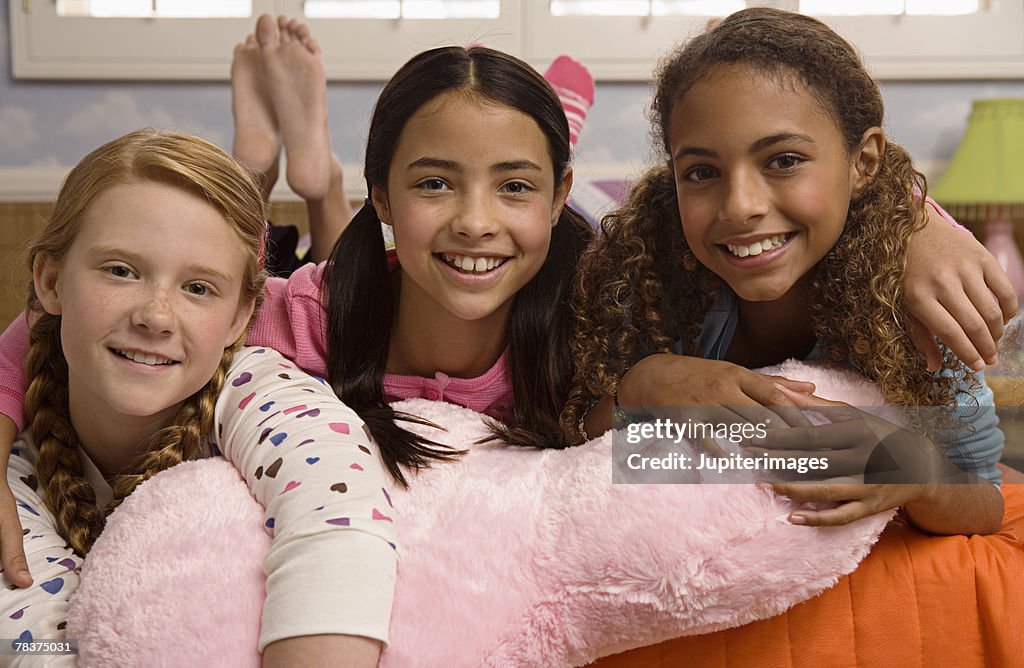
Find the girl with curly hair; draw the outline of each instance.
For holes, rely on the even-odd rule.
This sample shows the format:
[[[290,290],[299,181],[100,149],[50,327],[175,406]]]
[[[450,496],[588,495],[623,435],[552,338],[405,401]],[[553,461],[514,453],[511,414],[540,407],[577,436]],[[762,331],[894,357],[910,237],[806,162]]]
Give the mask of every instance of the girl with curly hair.
[[[739,11],[677,50],[660,68],[653,107],[655,126],[667,159],[644,175],[625,206],[604,220],[603,233],[582,259],[578,283],[580,305],[573,343],[578,372],[562,420],[566,430],[594,433],[609,426],[613,404],[642,407],[719,404],[750,420],[763,421],[770,410],[791,428],[771,432],[770,447],[790,454],[803,448],[848,448],[868,427],[893,432],[868,415],[823,427],[811,427],[796,408],[831,405],[808,394],[809,386],[748,371],[792,358],[820,358],[848,364],[877,385],[888,402],[903,406],[943,407],[968,424],[946,451],[918,442],[927,474],[919,485],[776,484],[776,490],[804,502],[841,502],[833,509],[796,511],[790,521],[801,524],[837,524],[899,506],[918,527],[938,533],[984,533],[997,528],[1003,511],[996,464],[1004,441],[992,411],[993,397],[982,380],[946,350],[939,364],[928,364],[915,349],[910,318],[904,312],[915,282],[907,279],[910,237],[925,225],[925,180],[904,150],[884,137],[882,96],[853,48],[822,22],[796,13],[759,8]],[[949,475],[951,461],[975,484],[937,485]]]

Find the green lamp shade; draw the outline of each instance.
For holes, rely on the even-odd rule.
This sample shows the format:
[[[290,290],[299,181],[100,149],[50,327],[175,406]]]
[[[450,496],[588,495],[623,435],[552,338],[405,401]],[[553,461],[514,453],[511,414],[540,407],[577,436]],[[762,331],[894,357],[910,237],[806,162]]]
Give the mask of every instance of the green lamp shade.
[[[985,220],[993,217],[1008,218],[1024,218],[1024,99],[987,99],[974,101],[966,133],[941,181],[932,193],[933,197],[957,217],[966,220]]]

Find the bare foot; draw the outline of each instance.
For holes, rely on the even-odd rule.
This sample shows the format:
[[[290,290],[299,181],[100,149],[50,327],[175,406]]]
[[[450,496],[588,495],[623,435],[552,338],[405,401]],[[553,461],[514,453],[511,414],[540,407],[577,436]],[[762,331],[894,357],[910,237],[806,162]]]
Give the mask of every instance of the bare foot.
[[[277,165],[281,146],[276,117],[264,79],[258,43],[253,35],[249,35],[243,44],[236,45],[231,70],[232,98],[232,108],[234,123],[234,154],[248,169],[263,177],[265,192],[269,191],[277,177]]]
[[[264,76],[282,136],[287,160],[286,177],[291,188],[304,199],[318,201],[323,199],[329,191],[331,150],[327,120],[326,79],[321,49],[304,24],[281,16],[275,23],[272,17],[263,14],[257,22],[256,38],[259,43]]]

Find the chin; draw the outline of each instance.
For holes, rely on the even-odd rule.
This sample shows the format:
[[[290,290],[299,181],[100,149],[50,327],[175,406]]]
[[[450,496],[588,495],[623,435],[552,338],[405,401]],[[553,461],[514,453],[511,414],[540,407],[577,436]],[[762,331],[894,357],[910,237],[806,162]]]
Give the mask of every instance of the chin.
[[[780,299],[788,293],[789,288],[784,289],[778,288],[756,288],[746,287],[742,289],[732,288],[740,299],[749,302],[772,302]]]

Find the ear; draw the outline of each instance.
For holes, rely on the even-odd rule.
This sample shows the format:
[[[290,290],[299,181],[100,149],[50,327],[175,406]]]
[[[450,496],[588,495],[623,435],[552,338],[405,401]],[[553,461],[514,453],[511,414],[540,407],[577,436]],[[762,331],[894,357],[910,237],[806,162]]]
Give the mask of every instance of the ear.
[[[239,305],[225,340],[224,347],[227,348],[233,345],[243,334],[246,330],[252,316],[255,306],[255,299],[246,299],[240,295]]]
[[[569,166],[561,183],[556,186],[554,197],[554,204],[552,214],[552,227],[556,226],[573,183],[573,170]]]
[[[851,166],[851,174],[852,196],[857,197],[867,185],[871,183],[880,170],[882,157],[885,151],[886,141],[884,133],[880,127],[873,127],[866,130],[859,145],[855,150]]]
[[[62,287],[60,277],[60,266],[50,255],[40,254],[34,257],[32,271],[34,289],[40,303],[46,312],[52,315],[61,315],[61,295]]]
[[[371,200],[378,217],[381,222],[390,226],[392,224],[387,194],[382,187],[371,186]]]

